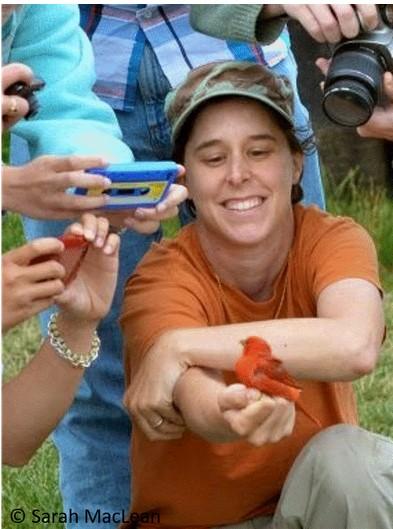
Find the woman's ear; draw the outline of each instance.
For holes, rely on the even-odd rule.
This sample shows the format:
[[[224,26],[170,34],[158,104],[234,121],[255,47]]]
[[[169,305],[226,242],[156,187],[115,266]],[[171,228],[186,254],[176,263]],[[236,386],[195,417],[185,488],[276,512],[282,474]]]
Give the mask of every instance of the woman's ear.
[[[293,173],[293,184],[298,184],[300,180],[303,171],[304,159],[304,154],[298,151],[296,151],[292,153],[292,154],[294,170]]]

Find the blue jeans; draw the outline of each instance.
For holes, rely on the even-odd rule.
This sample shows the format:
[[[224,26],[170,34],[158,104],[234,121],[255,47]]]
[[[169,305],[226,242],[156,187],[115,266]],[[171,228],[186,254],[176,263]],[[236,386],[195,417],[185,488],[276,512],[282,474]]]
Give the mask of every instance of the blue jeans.
[[[129,448],[131,427],[129,419],[122,406],[124,388],[122,354],[122,336],[117,322],[120,313],[125,282],[152,242],[160,239],[160,231],[148,237],[130,231],[122,235],[119,277],[114,301],[110,313],[101,323],[98,330],[102,343],[99,359],[87,370],[73,404],[53,436],[60,455],[60,479],[65,511],[71,510],[79,513],[79,524],[69,523],[67,527],[78,529],[89,527],[96,529],[113,529],[117,524],[103,523],[84,523],[84,513],[87,508],[92,514],[98,509],[111,513],[128,509],[130,501],[130,487]],[[125,140],[131,147],[137,160],[171,159],[170,130],[163,111],[163,104],[169,86],[150,50],[147,46],[140,72],[136,106],[133,112],[116,112]],[[324,206],[317,154],[315,150],[307,156],[303,179],[306,202]],[[24,219],[26,234],[29,239],[50,234],[56,235],[62,232],[66,223]],[[308,114],[297,98],[296,105],[296,120],[304,138],[310,134]],[[296,80],[296,67],[293,58],[289,57],[273,69],[279,73],[289,75],[292,80]],[[49,310],[40,317],[42,326],[45,333]],[[14,162],[16,153],[21,163],[21,152],[13,141]],[[183,224],[188,221],[187,215],[182,213]]]

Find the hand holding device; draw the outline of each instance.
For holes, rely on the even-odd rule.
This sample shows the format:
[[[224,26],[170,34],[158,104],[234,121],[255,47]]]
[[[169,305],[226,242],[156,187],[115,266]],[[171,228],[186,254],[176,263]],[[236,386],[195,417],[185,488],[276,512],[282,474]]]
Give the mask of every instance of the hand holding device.
[[[168,193],[170,185],[175,181],[182,168],[173,161],[164,161],[160,162],[135,162],[127,164],[113,164],[103,168],[92,168],[86,171],[88,173],[105,176],[112,182],[108,189],[100,188],[91,189],[81,188],[76,188],[76,194],[91,196],[99,196],[105,194],[109,199],[103,208],[107,210],[115,210],[144,207],[154,207],[165,199]]]

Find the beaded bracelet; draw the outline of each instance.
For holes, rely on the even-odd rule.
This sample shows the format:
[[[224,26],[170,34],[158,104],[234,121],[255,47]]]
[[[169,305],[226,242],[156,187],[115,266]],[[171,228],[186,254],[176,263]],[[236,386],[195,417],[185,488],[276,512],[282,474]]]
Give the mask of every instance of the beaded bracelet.
[[[51,315],[48,325],[48,335],[51,345],[59,356],[68,361],[75,367],[89,367],[98,356],[101,342],[95,330],[89,353],[87,354],[80,354],[71,351],[60,334],[57,325],[57,320],[58,312]]]

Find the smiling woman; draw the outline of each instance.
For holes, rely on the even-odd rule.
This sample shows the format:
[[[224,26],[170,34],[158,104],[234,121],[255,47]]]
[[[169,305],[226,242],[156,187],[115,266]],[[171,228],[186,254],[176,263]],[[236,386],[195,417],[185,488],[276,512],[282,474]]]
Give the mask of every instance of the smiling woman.
[[[390,462],[393,456],[393,443],[356,427],[356,409],[351,381],[373,370],[385,331],[375,250],[369,235],[350,219],[328,215],[317,208],[299,205],[298,185],[302,169],[302,154],[293,132],[292,95],[287,81],[252,63],[226,62],[196,68],[168,98],[167,113],[173,127],[174,152],[186,168],[185,182],[195,206],[196,222],[182,230],[177,238],[153,247],[127,285],[122,320],[126,343],[126,374],[128,386],[124,401],[134,417],[132,460],[134,511],[159,511],[162,528],[191,526],[245,528],[250,519],[256,528],[305,526],[314,529],[324,527],[361,527],[367,518],[380,528],[389,529],[393,492]],[[251,388],[238,383],[234,371],[243,353],[243,344],[252,335],[269,355],[255,349]],[[270,392],[272,379],[291,381],[302,389],[299,406]],[[378,458],[379,472],[370,478],[376,452],[384,455]],[[379,483],[384,474],[391,485]],[[267,388],[265,395],[255,387]]]

